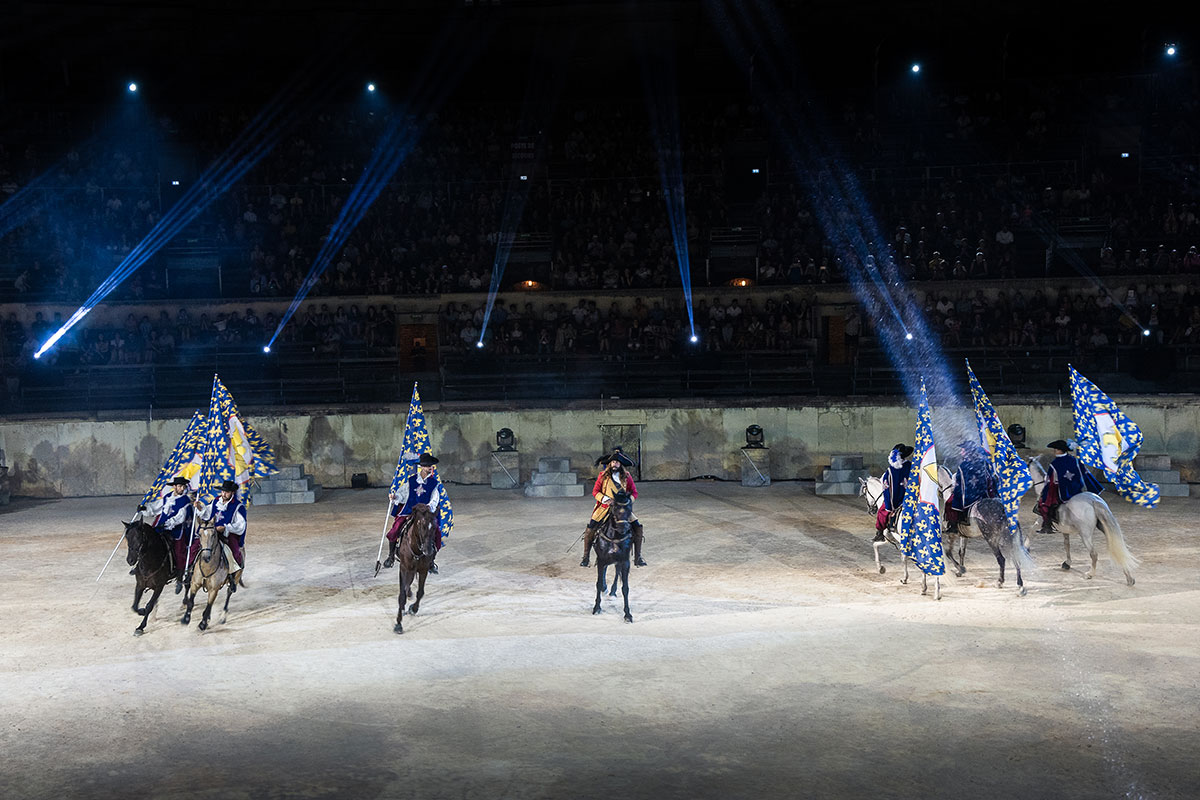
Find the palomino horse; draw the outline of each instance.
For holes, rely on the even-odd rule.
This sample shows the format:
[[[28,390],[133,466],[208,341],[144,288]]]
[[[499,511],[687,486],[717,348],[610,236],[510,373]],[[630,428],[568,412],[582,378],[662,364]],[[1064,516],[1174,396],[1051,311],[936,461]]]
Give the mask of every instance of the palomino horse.
[[[414,577],[419,576],[417,591],[409,613],[414,615],[418,613],[428,573],[437,553],[436,544],[437,518],[427,504],[416,504],[399,535],[396,555],[399,562],[399,583],[398,610],[394,632],[403,635],[402,621],[406,599],[413,598],[411,586]]]
[[[207,593],[208,600],[198,627],[202,631],[207,629],[212,609],[222,586],[228,586],[221,620],[223,624],[227,617],[229,601],[242,572],[240,567],[231,573],[225,552],[212,520],[199,523],[199,537],[200,549],[194,565],[188,592],[185,598],[186,610],[180,622],[184,625],[189,625],[196,596],[199,590],[203,589]]]
[[[1023,596],[1028,592],[1023,583],[1022,568],[1030,569],[1033,565],[1028,548],[1028,538],[1018,524],[1018,534],[1012,531],[1003,502],[999,498],[990,497],[981,499],[972,505],[967,519],[960,521],[957,534],[947,530],[942,536],[946,544],[945,551],[959,577],[965,574],[965,552],[967,538],[981,537],[988,544],[999,566],[998,588],[1004,588],[1006,562],[1012,560],[1016,570],[1019,595]],[[938,465],[938,477],[943,503],[949,502],[954,486],[954,476],[944,466]],[[954,545],[961,539],[958,558],[954,558]]]
[[[1085,574],[1087,579],[1093,578],[1096,570],[1097,558],[1093,535],[1097,529],[1106,536],[1111,558],[1122,570],[1129,586],[1135,585],[1133,570],[1139,563],[1127,548],[1121,528],[1106,502],[1099,495],[1089,492],[1083,492],[1073,496],[1065,503],[1058,506],[1053,528],[1061,532],[1064,540],[1065,558],[1061,565],[1063,570],[1070,570],[1070,533],[1080,536],[1091,557],[1091,569]],[[1029,460],[1030,471],[1034,481],[1033,489],[1038,492],[1047,483],[1047,475],[1038,456]]]
[[[615,592],[617,578],[620,578],[624,604],[624,620],[629,623],[633,622],[628,599],[628,582],[630,567],[630,553],[633,537],[633,499],[627,492],[618,492],[614,497],[609,513],[596,532],[593,547],[597,557],[597,588],[593,614],[601,614],[601,598],[605,588],[605,572],[610,563],[616,567],[613,588]]]
[[[137,637],[143,634],[149,617],[165,585],[170,581],[173,572],[172,555],[172,546],[161,533],[148,524],[139,520],[124,524],[127,547],[127,563],[135,568],[136,583],[132,608],[134,612],[142,615],[142,622],[134,632]],[[137,607],[145,589],[151,589],[152,595],[145,608]]]
[[[865,479],[860,478],[860,489],[859,496],[867,501],[867,506],[873,518],[877,517],[878,511],[883,502],[884,490],[882,479],[872,476]],[[879,573],[884,574],[887,570],[881,563],[879,553],[880,548],[889,543],[900,550],[900,542],[895,526],[895,515],[889,517],[883,533],[884,541],[872,541],[875,561]]]

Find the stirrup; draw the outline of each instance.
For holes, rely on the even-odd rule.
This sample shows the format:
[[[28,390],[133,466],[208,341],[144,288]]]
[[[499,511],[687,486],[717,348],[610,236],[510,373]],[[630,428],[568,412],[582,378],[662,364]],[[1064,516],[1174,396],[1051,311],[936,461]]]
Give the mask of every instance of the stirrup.
[[[431,574],[437,575],[439,572],[438,568],[435,562],[432,562],[428,571],[430,575]]]
[[[588,555],[585,555],[581,560],[579,565],[582,567],[590,567],[590,560]]]

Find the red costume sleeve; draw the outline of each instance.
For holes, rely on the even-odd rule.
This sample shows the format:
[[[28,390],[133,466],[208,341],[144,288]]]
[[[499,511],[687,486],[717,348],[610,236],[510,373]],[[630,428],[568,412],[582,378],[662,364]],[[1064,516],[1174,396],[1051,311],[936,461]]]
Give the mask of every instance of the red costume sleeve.
[[[637,489],[631,475],[627,474],[626,477],[626,490],[635,501],[638,496]]]
[[[592,495],[598,499],[597,495],[602,493],[603,486],[605,475],[602,471],[597,478],[594,485]]]

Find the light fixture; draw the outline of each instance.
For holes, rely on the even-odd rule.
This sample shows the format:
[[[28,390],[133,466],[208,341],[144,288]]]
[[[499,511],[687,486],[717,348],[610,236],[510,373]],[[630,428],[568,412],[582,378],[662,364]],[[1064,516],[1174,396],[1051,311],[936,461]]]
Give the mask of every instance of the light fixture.
[[[918,62],[911,65],[911,72],[915,74],[919,73],[921,70],[921,66]]]
[[[1014,423],[1007,428],[1007,433],[1015,448],[1020,449],[1026,449],[1026,431],[1024,427],[1018,423]]]
[[[138,90],[138,85],[134,82],[129,83],[127,88],[130,93],[136,93]]]
[[[745,437],[746,435],[746,447],[755,449],[764,448],[764,432],[762,427],[756,424],[752,424],[746,428]]]
[[[376,91],[376,85],[373,83],[368,83],[366,88],[368,92],[372,93]]]
[[[505,427],[497,431],[495,435],[496,446],[498,451],[515,451],[515,437],[513,431],[509,428]]]

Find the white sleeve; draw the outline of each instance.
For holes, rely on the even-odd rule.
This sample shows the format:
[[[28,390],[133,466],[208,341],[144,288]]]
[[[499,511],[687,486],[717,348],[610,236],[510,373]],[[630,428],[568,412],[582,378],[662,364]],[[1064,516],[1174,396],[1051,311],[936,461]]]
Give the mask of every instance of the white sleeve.
[[[215,512],[215,507],[213,503],[203,504],[203,508],[197,512],[201,520],[208,520],[212,518]]]
[[[175,528],[185,523],[187,519],[188,510],[190,503],[186,504],[181,504],[179,510],[165,522],[165,527],[170,528]]]
[[[432,491],[428,503],[428,505],[431,511],[437,511],[441,495],[439,488],[435,486]]]
[[[226,535],[242,535],[246,530],[245,506],[240,506],[225,527],[225,531]]]
[[[161,496],[157,496],[146,505],[146,511],[144,512],[144,516],[149,517],[155,517],[162,513],[165,503],[165,498]]]
[[[391,515],[394,516],[399,513],[407,502],[410,493],[409,484],[406,479],[401,485],[395,494],[395,498],[393,502],[394,511]]]

